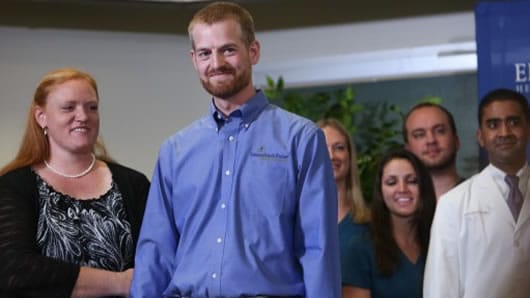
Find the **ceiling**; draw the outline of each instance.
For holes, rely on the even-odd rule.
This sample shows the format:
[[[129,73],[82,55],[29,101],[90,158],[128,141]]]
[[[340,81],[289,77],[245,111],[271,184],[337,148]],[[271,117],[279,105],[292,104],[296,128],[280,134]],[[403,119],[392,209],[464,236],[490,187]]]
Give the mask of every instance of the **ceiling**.
[[[177,3],[170,0],[3,0],[0,12],[0,25],[40,28],[67,28],[95,30],[171,33],[185,34],[188,22],[195,11],[210,1],[181,1]],[[257,31],[306,27],[409,17],[468,11],[472,11],[477,1],[465,0],[378,0],[366,1],[344,0],[241,0],[234,2],[239,2],[254,15]]]

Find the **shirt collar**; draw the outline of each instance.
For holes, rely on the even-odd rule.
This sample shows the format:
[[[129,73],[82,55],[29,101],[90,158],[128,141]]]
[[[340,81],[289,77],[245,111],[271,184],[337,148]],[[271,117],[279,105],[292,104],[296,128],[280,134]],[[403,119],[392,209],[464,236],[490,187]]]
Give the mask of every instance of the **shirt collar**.
[[[487,168],[491,175],[501,191],[506,198],[509,190],[507,185],[504,179],[505,179],[506,173],[501,170],[493,165],[491,163]],[[530,177],[530,168],[527,162],[525,162],[524,166],[518,170],[516,174],[519,178],[519,188],[524,197],[526,194]]]
[[[258,89],[255,95],[250,98],[245,104],[241,106],[230,114],[229,117],[240,117],[244,124],[249,124],[256,119],[259,114],[269,103],[269,102],[262,90]],[[217,109],[212,98],[210,106],[210,114],[215,122],[219,125],[227,119]]]

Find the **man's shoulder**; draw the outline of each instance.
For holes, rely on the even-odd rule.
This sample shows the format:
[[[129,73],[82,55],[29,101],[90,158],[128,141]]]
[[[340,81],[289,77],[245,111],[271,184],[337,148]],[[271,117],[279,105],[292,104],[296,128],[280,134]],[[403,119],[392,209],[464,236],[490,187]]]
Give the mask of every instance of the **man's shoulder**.
[[[461,182],[441,196],[439,200],[453,200],[457,199],[462,196],[463,196],[463,194],[469,191],[469,187],[473,184],[476,179],[478,174],[476,174],[466,180]]]
[[[289,111],[274,104],[269,104],[260,116],[264,120],[273,124],[292,129],[310,132],[318,131],[318,128],[314,122],[309,119],[302,116]]]
[[[474,201],[478,199],[478,191],[483,188],[482,186],[487,178],[487,174],[483,171],[472,176],[459,184],[441,196],[439,200],[437,208],[443,208],[448,205],[455,206],[453,207],[460,206],[462,207],[470,204]]]
[[[310,120],[307,118],[289,111],[285,109],[274,104],[271,103],[266,106],[265,112],[268,112],[272,117],[276,117],[285,119],[286,121],[297,122],[307,125],[313,125],[314,123]]]
[[[202,131],[206,128],[215,129],[215,127],[211,121],[208,121],[208,117],[211,117],[211,115],[206,114],[188,124],[184,127],[178,130],[171,135],[165,139],[164,144],[176,142],[183,138],[187,138],[191,136],[201,136]]]

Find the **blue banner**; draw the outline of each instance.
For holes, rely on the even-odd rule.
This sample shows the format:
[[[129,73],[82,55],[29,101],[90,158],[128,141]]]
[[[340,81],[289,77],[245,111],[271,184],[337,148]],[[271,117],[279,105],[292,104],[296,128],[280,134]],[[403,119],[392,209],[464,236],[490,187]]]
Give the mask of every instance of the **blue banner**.
[[[498,88],[508,88],[524,94],[526,98],[530,99],[530,1],[512,1],[510,2],[481,2],[475,8],[475,15],[478,69],[478,101],[491,90]],[[481,164],[484,165],[484,157],[481,152]],[[530,146],[527,150],[527,156],[530,157]]]
[[[525,0],[520,2],[487,2],[479,3],[475,9],[476,34],[478,65],[479,98],[483,97],[487,92],[500,87],[512,89],[522,93],[528,98],[530,97],[530,2]]]

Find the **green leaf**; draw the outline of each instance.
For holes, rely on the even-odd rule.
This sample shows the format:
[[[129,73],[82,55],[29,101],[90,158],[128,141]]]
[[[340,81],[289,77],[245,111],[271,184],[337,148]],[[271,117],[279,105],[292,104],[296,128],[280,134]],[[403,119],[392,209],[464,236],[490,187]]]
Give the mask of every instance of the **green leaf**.
[[[391,103],[362,104],[356,103],[354,87],[350,86],[329,91],[307,92],[285,90],[284,80],[281,76],[275,81],[267,76],[267,87],[264,91],[271,101],[294,113],[298,114],[314,121],[324,118],[334,118],[340,121],[351,135],[354,136],[358,155],[357,161],[361,178],[361,185],[365,198],[369,199],[372,193],[373,183],[377,164],[382,155],[390,149],[401,145],[400,141],[401,129],[400,124],[404,115],[398,105]],[[441,102],[441,98],[433,97],[427,97],[421,100],[437,101]]]

